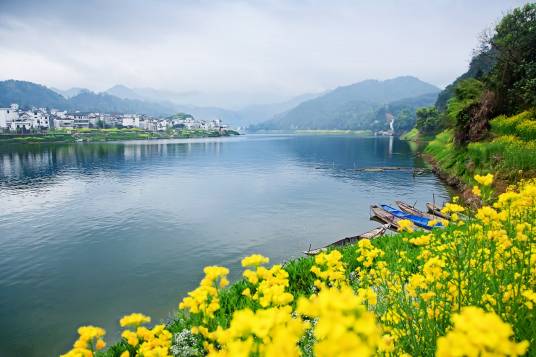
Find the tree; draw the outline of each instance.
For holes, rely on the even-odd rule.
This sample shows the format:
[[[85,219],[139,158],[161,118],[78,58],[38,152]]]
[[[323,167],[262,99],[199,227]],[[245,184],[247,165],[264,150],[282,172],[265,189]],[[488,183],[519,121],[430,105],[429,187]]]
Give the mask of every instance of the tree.
[[[514,114],[520,111],[536,106],[536,3],[529,4],[515,9],[504,17],[496,27],[496,33],[489,41],[489,46],[497,52],[496,63],[489,77],[489,87],[495,92],[497,102],[496,106],[498,114]]]
[[[420,108],[416,110],[416,127],[420,133],[427,135],[434,134],[440,131],[443,127],[441,117],[439,112],[436,107],[426,107]]]
[[[411,130],[415,124],[415,112],[408,108],[403,108],[395,117],[395,121],[393,125],[396,132],[403,132]]]

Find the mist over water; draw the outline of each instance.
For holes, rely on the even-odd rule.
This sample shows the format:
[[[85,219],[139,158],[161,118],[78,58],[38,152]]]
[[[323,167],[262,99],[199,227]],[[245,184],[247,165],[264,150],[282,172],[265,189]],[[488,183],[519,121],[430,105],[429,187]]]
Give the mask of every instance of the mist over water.
[[[275,264],[302,255],[302,251],[371,229],[378,224],[369,221],[369,205],[402,199],[421,207],[435,195],[437,201],[447,198],[446,188],[431,173],[413,178],[409,171],[363,172],[355,168],[382,166],[423,167],[410,144],[393,138],[361,138],[349,136],[284,136],[250,135],[237,138],[131,142],[118,143],[0,146],[0,330],[0,356],[51,356],[66,351],[74,340],[77,326],[90,323],[107,328],[107,342],[118,337],[118,319],[125,313],[141,312],[151,315],[156,322],[169,317],[182,297],[198,284],[205,265],[229,266],[233,280],[241,275],[240,259],[251,253],[264,253]]]

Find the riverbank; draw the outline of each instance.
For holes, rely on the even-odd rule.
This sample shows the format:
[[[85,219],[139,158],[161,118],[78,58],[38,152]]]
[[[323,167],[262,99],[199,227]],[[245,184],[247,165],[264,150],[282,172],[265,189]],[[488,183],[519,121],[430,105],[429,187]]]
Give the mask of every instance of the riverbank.
[[[509,117],[499,117],[490,121],[491,129],[488,139],[469,143],[463,147],[454,143],[454,130],[446,130],[438,134],[434,140],[428,143],[424,151],[425,156],[434,165],[441,176],[455,178],[465,185],[470,187],[475,184],[474,175],[479,174],[494,173],[496,177],[494,187],[497,192],[504,192],[509,184],[515,183],[521,180],[536,177],[536,129],[529,133],[527,129],[533,127],[533,112],[524,112],[515,116]],[[515,128],[523,128],[524,132]]]
[[[415,142],[428,142],[434,140],[434,136],[432,135],[425,135],[421,134],[417,128],[413,128],[412,130],[401,135],[400,138],[401,140]]]
[[[139,129],[117,129],[94,129],[60,130],[53,130],[45,134],[5,135],[0,135],[0,144],[14,144],[19,143],[28,144],[51,143],[93,142],[119,141],[128,140],[142,140],[161,139],[184,138],[219,137],[241,135],[233,130],[225,130],[221,131],[215,130],[194,129],[190,130],[186,129],[176,130],[171,130],[163,132],[152,132]]]
[[[536,181],[521,184],[518,188],[500,196],[494,208],[486,206],[473,212],[454,203],[445,208],[454,217],[445,229],[436,229],[430,232],[414,232],[408,227],[399,233],[320,254],[314,258],[304,257],[268,267],[269,259],[260,255],[252,255],[242,260],[244,278],[228,286],[228,268],[214,266],[206,267],[204,280],[181,302],[175,319],[166,324],[147,329],[150,319],[142,314],[127,315],[121,321],[123,339],[98,356],[120,356],[146,354],[155,350],[177,356],[256,354],[277,351],[281,355],[330,356],[352,351],[360,355],[448,356],[452,349],[515,356],[534,353],[536,321],[533,317],[536,301],[535,256],[514,253],[530,252],[536,243],[536,232],[530,228],[536,217]],[[76,345],[80,348],[104,347],[104,330],[91,327],[79,331],[81,336]],[[491,181],[479,179],[484,197],[489,191]],[[457,221],[456,212],[469,213],[469,221]],[[481,335],[491,339],[474,339]]]

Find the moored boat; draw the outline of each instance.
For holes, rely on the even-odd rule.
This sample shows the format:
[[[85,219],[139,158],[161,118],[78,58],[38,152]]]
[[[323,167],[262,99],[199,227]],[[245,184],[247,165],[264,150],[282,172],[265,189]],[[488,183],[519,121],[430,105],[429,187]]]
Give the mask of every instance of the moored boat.
[[[369,231],[356,236],[347,237],[325,246],[321,248],[314,249],[306,251],[304,253],[311,256],[316,255],[323,251],[327,251],[329,248],[342,246],[352,244],[360,240],[367,239],[373,239],[383,235],[389,226],[387,224],[380,227],[378,227]]]
[[[388,212],[381,207],[377,205],[370,205],[371,215],[370,219],[377,221],[383,224],[388,224],[390,229],[394,231],[398,231],[399,227],[398,223],[401,219]]]
[[[426,206],[429,213],[441,218],[445,219],[450,220],[451,216],[447,214],[443,214],[441,211],[441,208],[433,204],[428,202],[427,204],[426,202]]]
[[[422,228],[429,230],[434,227],[443,226],[438,222],[436,225],[432,226],[428,223],[431,221],[430,219],[411,214],[406,213],[390,206],[385,204],[381,206],[384,210],[401,219],[405,219],[411,221],[415,225]]]
[[[401,210],[406,213],[426,218],[430,220],[437,219],[438,217],[439,216],[435,215],[421,211],[413,206],[409,205],[409,204],[402,201],[395,201],[395,202],[400,209]]]

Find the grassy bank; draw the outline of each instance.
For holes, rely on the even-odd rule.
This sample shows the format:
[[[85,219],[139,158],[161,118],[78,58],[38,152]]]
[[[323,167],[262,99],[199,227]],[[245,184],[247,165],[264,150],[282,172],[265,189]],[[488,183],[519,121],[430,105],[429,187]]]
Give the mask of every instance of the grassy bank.
[[[122,341],[105,349],[102,328],[83,327],[71,355],[82,353],[101,356],[198,356],[207,354],[214,356],[373,356],[434,356],[490,355],[499,356],[535,355],[536,321],[535,317],[536,291],[536,181],[524,183],[499,197],[495,203],[472,213],[454,203],[447,206],[445,213],[451,213],[453,218],[446,228],[429,232],[415,231],[409,224],[403,232],[324,253],[313,258],[307,257],[268,267],[268,259],[260,255],[249,256],[242,261],[244,279],[229,285],[227,278],[229,271],[223,267],[213,266],[205,268],[205,277],[198,287],[182,300],[175,319],[171,323],[148,328],[149,318],[140,314],[127,315],[119,322],[124,329]],[[490,199],[490,177],[481,177],[481,194],[485,202]],[[461,210],[470,217],[468,221],[459,221],[456,216]]]
[[[42,135],[6,136],[4,137],[0,136],[0,144],[4,144],[23,143],[27,144],[36,143],[50,143],[61,142],[65,143],[81,141],[86,142],[101,142],[110,141],[133,140],[163,139],[180,138],[220,137],[225,136],[239,135],[237,131],[227,130],[222,132],[215,130],[192,129],[172,130],[164,132],[151,132],[139,129],[121,129],[113,128],[111,129],[88,129],[66,130],[52,130],[46,134]]]
[[[510,117],[501,116],[490,121],[491,129],[489,139],[477,142],[472,142],[462,147],[454,145],[454,135],[452,130],[447,130],[437,135],[435,139],[428,144],[425,153],[430,155],[439,168],[450,175],[458,177],[470,186],[474,184],[473,175],[493,172],[503,184],[517,181],[523,178],[536,177],[536,120],[534,112],[524,112],[518,115]]]
[[[434,137],[433,135],[425,135],[419,132],[418,128],[413,128],[413,129],[406,133],[400,136],[401,141],[402,140],[418,142],[424,142],[431,141],[435,138]]]

